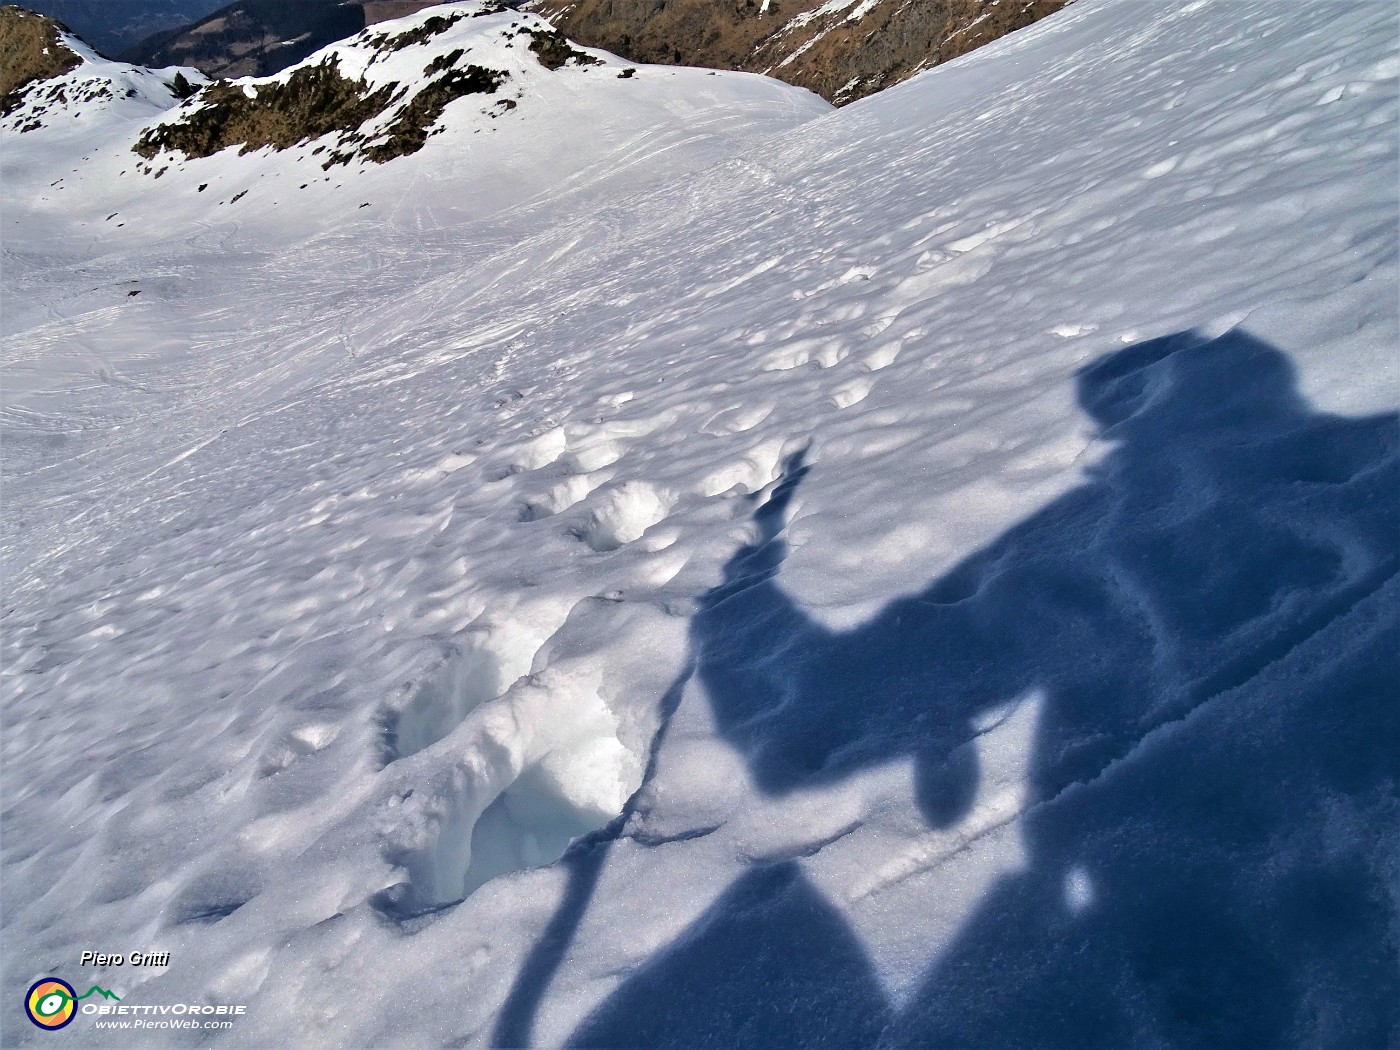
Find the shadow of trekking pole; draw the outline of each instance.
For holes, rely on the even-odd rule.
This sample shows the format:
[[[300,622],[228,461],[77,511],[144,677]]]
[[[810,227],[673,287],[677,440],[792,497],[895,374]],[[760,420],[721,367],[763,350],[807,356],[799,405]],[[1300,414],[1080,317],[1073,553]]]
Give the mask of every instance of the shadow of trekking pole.
[[[568,872],[563,898],[541,937],[525,959],[499,1014],[491,1044],[503,1047],[529,1047],[540,1004],[586,914],[610,852],[637,809],[641,790],[653,779],[656,763],[687,683],[694,673],[696,660],[694,652],[661,700],[659,728],[653,738],[642,783],[627,801],[621,813],[605,827],[574,842],[559,862]],[[753,514],[760,534],[729,561],[723,582],[704,596],[701,607],[710,607],[743,589],[773,577],[786,554],[786,545],[780,540],[790,499],[810,468],[805,465],[807,446],[786,459],[780,481],[770,496]]]

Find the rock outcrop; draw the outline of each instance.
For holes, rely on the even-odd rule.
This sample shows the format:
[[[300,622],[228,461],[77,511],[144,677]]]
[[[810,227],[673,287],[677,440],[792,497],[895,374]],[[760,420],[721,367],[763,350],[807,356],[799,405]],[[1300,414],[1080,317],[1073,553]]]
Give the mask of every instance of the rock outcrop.
[[[840,106],[899,82],[924,69],[946,62],[1061,9],[1066,0],[737,0],[538,0],[532,5],[572,39],[642,62],[694,65],[764,73],[814,91]]]
[[[61,27],[53,20],[15,6],[0,7],[0,116],[8,115],[20,107],[27,92],[33,85],[63,76],[81,64],[81,57],[64,43]]]

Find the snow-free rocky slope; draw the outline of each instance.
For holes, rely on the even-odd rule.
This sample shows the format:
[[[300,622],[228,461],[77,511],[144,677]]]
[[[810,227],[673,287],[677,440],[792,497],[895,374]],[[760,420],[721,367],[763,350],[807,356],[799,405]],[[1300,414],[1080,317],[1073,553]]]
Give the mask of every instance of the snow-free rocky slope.
[[[756,71],[808,88],[839,105],[859,99],[1025,27],[1063,7],[1066,0],[734,0],[535,0],[530,4],[572,38],[638,60]]]
[[[4,267],[3,1032],[4,1044],[436,1046],[1386,1046],[1397,1038],[1400,841],[1397,591],[1397,13],[1393,5],[1081,0],[1033,27],[839,112],[771,81],[695,70],[537,62],[505,13],[466,20],[417,47],[417,71],[451,51],[510,74],[515,110],[460,97],[417,153],[324,168],[326,142],[145,161],[131,150],[145,127],[198,109],[0,131]],[[48,974],[116,990],[123,1004],[247,1004],[232,1029],[38,1032],[20,1013],[24,989]],[[339,52],[341,72],[404,79],[411,59],[355,40]],[[79,968],[86,949],[170,951],[166,968]]]

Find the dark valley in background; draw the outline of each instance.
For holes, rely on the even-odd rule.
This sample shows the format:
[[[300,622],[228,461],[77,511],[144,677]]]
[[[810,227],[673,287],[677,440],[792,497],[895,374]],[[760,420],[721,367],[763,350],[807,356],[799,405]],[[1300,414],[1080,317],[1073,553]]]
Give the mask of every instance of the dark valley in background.
[[[368,0],[362,3],[344,3],[339,0],[238,0],[211,12],[193,24],[159,33],[143,40],[121,54],[122,59],[146,66],[192,65],[212,77],[264,76],[280,71],[329,44],[355,34],[370,24],[404,16],[434,5],[440,0]]]
[[[117,55],[153,34],[189,25],[219,7],[221,0],[26,0],[23,6],[61,22],[82,39],[107,55]]]

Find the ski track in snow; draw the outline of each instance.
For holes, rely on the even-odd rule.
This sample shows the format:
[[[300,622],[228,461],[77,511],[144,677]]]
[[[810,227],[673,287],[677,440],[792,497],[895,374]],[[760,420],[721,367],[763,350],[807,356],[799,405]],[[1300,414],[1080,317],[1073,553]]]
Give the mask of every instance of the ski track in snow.
[[[842,111],[760,78],[648,67],[620,82],[612,65],[537,86],[493,152],[471,143],[483,119],[459,101],[424,154],[382,167],[342,168],[297,200],[304,151],[175,163],[158,184],[111,176],[140,122],[6,139],[4,211],[4,807],[6,1044],[34,1042],[9,987],[74,968],[83,948],[169,950],[169,968],[105,972],[128,1002],[247,1002],[249,1014],[217,1042],[355,1045],[487,1045],[507,1030],[544,1045],[615,1038],[619,1015],[647,1025],[648,980],[692,974],[673,943],[709,944],[747,893],[827,914],[869,960],[873,1028],[830,1029],[904,1044],[930,1032],[989,1035],[945,1016],[925,982],[1018,907],[997,896],[1019,873],[1056,871],[1070,916],[1102,910],[1108,838],[1050,862],[1045,827],[1160,789],[1173,747],[1234,763],[1225,738],[1266,767],[1277,683],[1333,673],[1373,638],[1394,639],[1394,547],[1324,503],[1258,541],[1320,565],[1313,605],[1285,598],[1198,639],[1126,569],[1040,609],[1045,618],[1134,625],[1171,702],[1126,728],[1070,740],[1093,760],[1063,778],[1038,751],[1064,700],[1024,684],[941,730],[947,770],[982,768],[975,792],[936,826],[922,785],[928,759],[905,745],[810,746],[821,776],[789,779],[763,763],[760,730],[723,707],[724,648],[787,602],[805,618],[794,639],[861,639],[990,550],[1014,563],[1020,537],[1133,459],[1086,411],[1075,377],[1116,352],[1190,329],[1173,369],[1204,344],[1243,355],[1256,339],[1286,354],[1311,412],[1360,427],[1397,407],[1395,12],[1387,5],[1079,2],[1029,29]],[[1376,867],[1394,871],[1395,797],[1347,793],[1299,800]],[[1182,468],[1160,522],[1208,519],[1226,475]],[[46,202],[44,179],[78,141],[98,157]],[[1109,541],[1078,532],[1043,554],[1051,574]],[[1384,486],[1342,505],[1355,519],[1394,511]],[[769,656],[777,680],[804,676],[806,643]],[[1344,481],[1361,488],[1395,470],[1392,450]],[[151,1032],[112,1045],[193,1045],[191,1033]],[[1141,1002],[1137,1032],[1174,1031]],[[911,675],[892,648],[876,678]],[[596,142],[568,131],[592,108]],[[568,930],[546,964],[541,935]],[[555,865],[568,843],[613,823]]]

